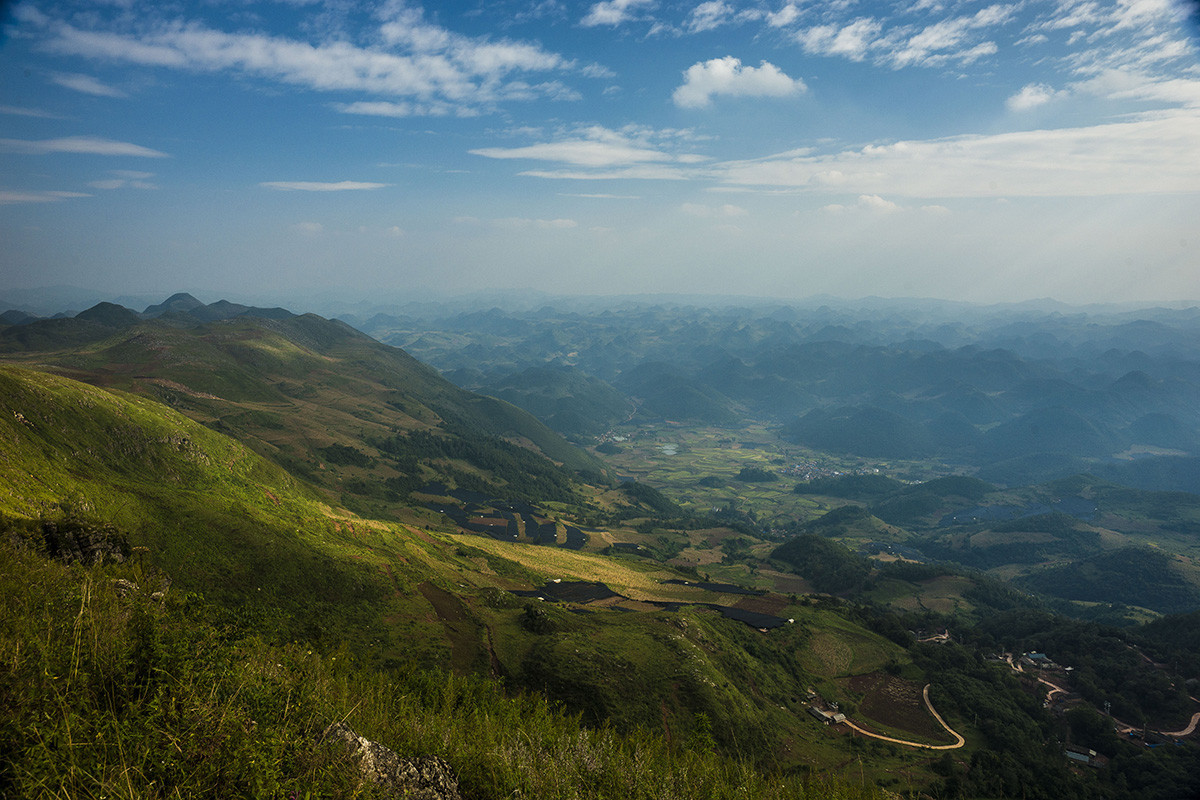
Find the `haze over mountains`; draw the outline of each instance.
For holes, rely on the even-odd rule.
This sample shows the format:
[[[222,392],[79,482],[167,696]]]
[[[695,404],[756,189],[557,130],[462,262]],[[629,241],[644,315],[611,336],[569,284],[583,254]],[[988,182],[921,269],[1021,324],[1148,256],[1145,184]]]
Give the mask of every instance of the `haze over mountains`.
[[[1200,494],[1196,494],[1198,315],[1190,309],[1080,312],[894,307],[692,306],[665,302],[460,312],[426,304],[345,321],[223,301],[206,304],[183,292],[137,310],[105,301],[68,316],[5,313],[0,331],[0,522],[5,530],[0,592],[20,613],[0,634],[4,664],[29,665],[28,631],[48,629],[36,659],[110,677],[75,696],[76,718],[129,730],[150,724],[164,743],[198,721],[161,715],[147,698],[221,694],[192,641],[201,636],[244,683],[259,662],[279,665],[273,711],[226,697],[236,720],[258,719],[280,747],[306,753],[305,736],[348,717],[415,755],[439,754],[489,799],[551,778],[551,771],[507,761],[515,741],[544,741],[488,681],[557,701],[577,717],[560,736],[581,743],[580,724],[622,735],[620,747],[663,754],[652,772],[617,766],[605,781],[674,781],[683,752],[749,760],[754,772],[704,785],[759,785],[761,796],[874,797],[876,786],[965,797],[1188,797],[1200,757],[1184,731],[1200,684],[1200,644],[1178,635],[1200,607]],[[340,686],[394,682],[371,696],[429,697],[415,674],[475,676],[490,686],[440,709],[427,738],[415,737],[385,705],[361,710],[313,657],[344,662]],[[5,708],[24,753],[45,753],[40,725],[58,717],[53,670],[19,668]],[[227,753],[213,778],[181,747],[162,782],[196,791],[227,791],[246,775]],[[1038,649],[1073,667],[1061,696],[988,654]],[[115,631],[110,649],[77,649],[71,621],[94,584],[98,598],[88,625]],[[1147,756],[1143,743],[1118,740],[1098,708],[1185,746]],[[1103,776],[1071,772],[1061,742],[1081,740],[1113,760]],[[452,740],[485,707],[490,720],[509,719],[504,746]],[[130,774],[119,752],[85,751],[98,765],[70,772],[72,786],[97,788],[93,774]],[[572,749],[568,780],[542,796],[578,798],[592,756]],[[878,747],[812,721],[835,702]],[[302,761],[314,781],[326,755],[310,754],[268,773],[284,788]],[[40,606],[21,576],[34,570],[61,600]],[[871,774],[855,789],[833,775],[852,756]],[[28,758],[0,786],[26,786],[44,773]],[[954,729],[951,737],[921,701],[924,685]],[[303,723],[288,718],[292,694],[307,697]],[[252,725],[238,723],[250,752],[264,745]],[[955,749],[948,761],[929,761],[924,746]],[[829,781],[817,788],[788,776],[812,772]],[[112,712],[106,685],[129,699]]]
[[[521,380],[530,383],[524,394],[544,402],[551,373],[561,382],[598,378],[637,402],[641,417],[726,423],[753,418],[783,426],[784,437],[816,448],[867,457],[936,459],[1013,486],[1090,470],[1142,487],[1200,490],[1200,471],[1191,459],[1200,453],[1200,313],[1195,309],[1043,313],[1017,309],[916,310],[907,304],[854,307],[706,307],[664,304],[633,306],[591,313],[574,309],[450,314],[377,315],[354,323],[378,338],[406,348],[466,387],[503,396],[521,405]],[[626,411],[599,387],[589,396],[608,410],[607,421],[617,420]],[[558,423],[561,431],[574,434],[569,421]]]

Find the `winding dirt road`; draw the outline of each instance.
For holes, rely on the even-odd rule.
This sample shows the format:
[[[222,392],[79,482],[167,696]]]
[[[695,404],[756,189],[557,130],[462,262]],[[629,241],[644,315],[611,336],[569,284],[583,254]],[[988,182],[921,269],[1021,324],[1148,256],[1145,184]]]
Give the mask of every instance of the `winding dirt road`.
[[[863,729],[847,719],[842,723],[863,735],[880,740],[905,746],[931,750],[949,750],[961,748],[965,745],[965,740],[960,734],[953,730],[949,726],[933,707],[929,697],[930,684],[926,684],[923,690],[923,696],[926,707],[942,727],[956,739],[956,743],[945,745],[933,745],[903,740],[874,733]]]
[[[1189,724],[1185,729],[1175,732],[1162,732],[1162,735],[1171,737],[1180,738],[1189,736],[1194,733],[1198,725],[1200,725],[1200,712],[1196,712],[1192,717]]]

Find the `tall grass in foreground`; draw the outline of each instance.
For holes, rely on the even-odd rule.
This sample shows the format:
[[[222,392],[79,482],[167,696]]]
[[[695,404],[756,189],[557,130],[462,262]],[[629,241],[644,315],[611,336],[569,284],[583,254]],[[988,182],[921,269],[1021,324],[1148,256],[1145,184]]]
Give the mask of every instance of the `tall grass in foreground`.
[[[491,680],[412,669],[385,673],[358,666],[347,652],[320,653],[304,644],[267,644],[272,632],[241,639],[215,628],[204,602],[184,597],[152,598],[160,577],[139,563],[86,568],[49,561],[15,534],[3,531],[0,538],[0,796],[36,798],[372,797],[375,789],[361,785],[343,750],[321,738],[324,730],[339,719],[404,756],[439,755],[452,764],[466,798],[655,798],[823,798],[845,800],[878,796],[873,789],[814,778],[768,776],[707,750],[673,746],[655,733],[593,729],[536,695],[505,696]],[[137,583],[138,590],[117,583],[118,579]]]

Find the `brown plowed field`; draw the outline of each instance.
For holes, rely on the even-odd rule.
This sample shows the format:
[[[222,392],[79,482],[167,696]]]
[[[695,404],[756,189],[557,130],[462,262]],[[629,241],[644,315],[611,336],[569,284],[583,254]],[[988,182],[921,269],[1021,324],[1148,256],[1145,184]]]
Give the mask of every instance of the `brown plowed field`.
[[[921,684],[899,678],[883,672],[876,672],[848,678],[848,686],[852,691],[862,693],[865,697],[859,705],[859,716],[894,729],[910,733],[918,739],[934,743],[951,742],[945,731],[929,713],[924,704]]]

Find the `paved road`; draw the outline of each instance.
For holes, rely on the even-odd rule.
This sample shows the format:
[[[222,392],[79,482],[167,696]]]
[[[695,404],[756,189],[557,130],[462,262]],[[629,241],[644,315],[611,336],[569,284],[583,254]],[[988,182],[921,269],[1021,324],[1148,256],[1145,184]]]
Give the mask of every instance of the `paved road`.
[[[926,684],[923,691],[924,702],[930,712],[942,727],[956,739],[956,743],[947,745],[932,745],[893,738],[865,730],[847,719],[843,723],[861,734],[869,737],[901,745],[931,750],[949,750],[961,748],[965,745],[965,739],[959,734],[948,726],[944,720],[933,707],[929,697],[929,691],[930,685]]]

